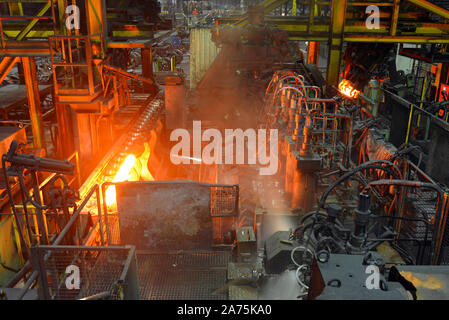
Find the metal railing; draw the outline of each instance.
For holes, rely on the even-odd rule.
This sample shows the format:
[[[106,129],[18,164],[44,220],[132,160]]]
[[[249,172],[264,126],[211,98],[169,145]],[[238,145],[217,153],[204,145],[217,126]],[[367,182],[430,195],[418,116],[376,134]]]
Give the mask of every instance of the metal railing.
[[[62,95],[91,96],[98,91],[101,85],[100,80],[94,73],[97,70],[94,62],[95,54],[93,51],[93,43],[99,45],[97,54],[103,52],[103,35],[99,33],[85,36],[78,35],[66,36],[59,35],[48,37],[53,75],[54,87],[56,95]],[[64,82],[60,83],[58,79],[58,72],[59,68],[63,68],[63,74]],[[87,81],[82,77],[87,76]]]
[[[424,124],[424,120],[442,126],[448,125],[425,110],[414,106],[404,99],[392,93],[386,92],[398,103],[393,107],[400,108],[405,108],[409,106],[409,117],[408,126],[394,129],[397,136],[403,128],[405,140],[396,141],[401,145],[397,151],[385,147],[375,154],[374,158],[379,157],[393,161],[401,173],[403,179],[408,181],[409,185],[396,185],[393,190],[388,183],[381,187],[377,186],[374,194],[378,200],[384,214],[392,218],[392,221],[386,220],[397,234],[396,239],[402,241],[398,246],[412,254],[416,254],[416,264],[432,264],[449,263],[449,227],[447,223],[448,207],[448,191],[442,187],[420,168],[420,159],[417,164],[400,155],[409,154],[418,147],[410,146],[409,141],[411,128],[416,126],[419,114],[421,117],[421,128]],[[386,181],[395,182],[376,170],[364,173],[365,184],[369,180],[387,179]],[[360,145],[360,153],[364,155],[359,159],[360,164],[365,161],[365,151],[368,147],[367,138],[369,134],[365,134],[365,139],[358,138],[363,141]],[[402,112],[401,115],[408,114],[408,112]],[[408,241],[403,239],[412,239]]]
[[[98,215],[98,219],[95,225],[92,227],[91,232],[97,225],[103,231],[104,224],[102,217],[101,206],[99,201],[100,197],[99,191],[99,187],[96,183],[89,191],[86,196],[81,203],[73,213],[70,217],[70,219],[58,235],[55,234],[51,239],[50,242],[52,246],[57,246],[62,244],[69,232],[79,224],[79,217],[82,212],[94,193],[96,193]],[[22,299],[35,282],[39,275],[39,271],[35,265],[33,265],[33,272],[27,280],[23,287],[21,292],[18,297],[18,301]],[[24,266],[17,274],[8,284],[8,287],[12,287],[16,285],[30,270],[31,264],[29,260]],[[104,246],[105,245],[105,241],[103,237],[101,237],[101,245]],[[87,236],[83,244],[83,246],[88,238]],[[103,234],[101,231],[101,235]]]
[[[427,140],[429,138],[430,130],[430,125],[435,124],[439,126],[445,130],[449,130],[449,123],[444,120],[439,118],[434,114],[428,111],[423,108],[422,104],[416,105],[397,95],[390,91],[383,89],[386,99],[386,103],[392,104],[394,102],[404,108],[408,109],[408,116],[407,125],[403,142],[408,143],[410,139],[412,132],[413,128],[417,129],[418,128],[424,129],[424,140]]]
[[[39,284],[38,293],[39,299],[51,300],[74,299],[83,299],[104,298],[117,300],[130,299],[139,300],[139,283],[137,269],[136,251],[134,246],[106,246],[76,246],[52,245],[50,246],[34,246],[31,251],[32,255],[31,259],[33,266],[39,273]]]

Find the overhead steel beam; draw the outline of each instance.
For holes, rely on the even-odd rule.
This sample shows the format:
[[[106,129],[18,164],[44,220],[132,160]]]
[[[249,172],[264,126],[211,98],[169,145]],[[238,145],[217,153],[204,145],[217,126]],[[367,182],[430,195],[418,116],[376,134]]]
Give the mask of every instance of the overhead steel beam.
[[[415,11],[413,12],[399,12],[398,18],[408,20],[406,24],[413,23],[419,23],[420,21],[419,19],[425,18],[425,11]],[[222,17],[217,19],[219,25],[226,24],[231,25],[241,21],[242,17]],[[307,19],[308,16],[303,15],[301,16],[265,16],[265,22],[274,19],[274,20],[283,19]],[[348,11],[346,15],[347,20],[357,20],[361,21],[364,20],[360,18],[360,14],[352,11]],[[392,19],[394,12],[382,11],[380,13],[380,18],[385,20]],[[327,17],[318,16],[314,19],[322,19]],[[352,3],[348,3],[347,6],[350,7]]]
[[[371,35],[347,35],[344,37],[344,41],[351,42],[371,42],[394,43],[413,43],[418,44],[427,43],[432,44],[445,43],[449,43],[449,37],[442,37],[420,36],[403,36]]]
[[[345,20],[347,4],[347,0],[333,0],[331,10],[331,30],[329,38],[329,49],[327,69],[327,84],[329,87],[338,85],[340,69],[342,51]]]
[[[47,56],[50,54],[48,48],[31,49],[25,48],[3,48],[5,49],[0,49],[0,56],[22,57],[30,57],[43,56]]]
[[[151,41],[142,40],[144,41],[136,42],[137,41],[129,42],[108,42],[107,47],[110,48],[122,48],[120,49],[127,48],[134,48],[147,49],[151,49]]]
[[[394,39],[402,43],[433,43],[438,42],[438,38],[444,44],[449,36],[449,24],[421,22],[415,19],[406,24],[414,28],[415,32],[406,32],[402,31],[399,36],[399,27],[396,27],[396,34],[392,35],[391,22],[381,22],[378,29],[367,29],[364,21],[345,21],[344,30],[344,38],[352,39],[361,39],[361,42],[367,42],[362,38],[373,39],[377,42],[394,42]],[[321,41],[327,41],[331,30],[329,18],[315,17],[313,26],[310,27],[308,19],[304,17],[265,17],[265,23],[287,31],[289,36],[290,40]],[[230,23],[230,20],[225,20],[224,23]]]
[[[0,63],[0,82],[1,84],[6,77],[15,64],[16,63],[21,59],[17,57],[4,57]]]
[[[142,71],[142,76],[145,78],[154,80],[153,71],[153,58],[152,49],[151,47],[149,48],[142,48],[141,51]],[[153,85],[146,83],[145,82],[145,87],[144,87],[146,91],[151,91],[153,87]]]
[[[379,7],[382,6],[393,6],[393,4],[392,3],[382,2],[350,2],[349,1],[348,6],[365,6],[374,5]]]
[[[313,64],[318,65],[319,49],[319,42],[317,41],[309,41],[307,55],[307,63],[309,64]]]
[[[87,17],[87,25],[88,33],[91,34],[103,33],[105,39],[107,36],[107,32],[106,9],[106,4],[105,0],[87,0],[86,3],[87,9],[86,7]]]
[[[395,36],[396,35],[398,23],[399,13],[400,0],[394,0],[393,12],[392,14],[391,21],[390,34],[391,36]]]
[[[379,42],[422,43],[447,43],[449,35],[449,24],[428,23],[414,22],[409,24],[416,27],[416,32],[404,32],[399,36],[390,36],[390,30],[389,23],[380,23],[380,29],[366,30],[362,23],[348,25],[344,26],[344,41],[353,41],[367,42],[372,41]],[[270,25],[276,26],[287,31],[289,36],[290,40],[321,41],[328,41],[329,37],[329,24],[315,22],[310,34],[307,31],[307,21],[304,22],[280,19],[275,18],[266,22]],[[126,31],[113,30],[113,36],[131,38],[147,37],[151,35],[152,31],[142,31],[137,27],[133,29]],[[46,37],[54,35],[53,31],[49,26],[47,30],[34,29],[28,34],[27,38],[36,37]],[[38,50],[31,48],[27,51],[20,50],[20,55],[48,55],[48,44],[46,49],[43,48]],[[0,53],[14,54],[14,46],[10,45],[8,40],[6,49],[0,49]],[[19,32],[19,30],[4,29],[4,33],[10,38],[14,38]],[[109,45],[108,43],[108,47],[136,47],[140,48],[142,45],[115,44]]]
[[[49,0],[0,0],[0,3],[45,3]]]
[[[447,10],[434,4],[424,0],[405,0],[419,7],[435,14],[446,19],[449,19],[449,10]]]
[[[112,35],[114,38],[135,39],[141,41],[147,41],[152,38],[156,34],[152,31],[151,26],[121,25],[112,25]],[[42,23],[41,25],[38,25],[28,32],[26,38],[44,38],[55,35],[52,25]],[[3,25],[3,31],[5,35],[9,38],[13,39],[17,37],[21,31],[25,26],[24,24],[16,25]]]

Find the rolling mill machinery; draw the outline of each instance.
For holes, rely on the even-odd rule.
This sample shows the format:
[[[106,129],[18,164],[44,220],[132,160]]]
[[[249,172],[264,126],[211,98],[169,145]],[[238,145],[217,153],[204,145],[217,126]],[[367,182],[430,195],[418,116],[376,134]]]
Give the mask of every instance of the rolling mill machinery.
[[[277,219],[289,221],[287,230],[274,232],[264,243],[264,272],[288,277],[301,288],[299,295],[313,299],[424,299],[429,298],[444,299],[444,294],[436,289],[444,277],[445,267],[434,269],[434,273],[426,273],[428,265],[446,265],[446,225],[444,221],[447,213],[447,189],[427,175],[406,156],[417,147],[403,146],[399,149],[389,146],[381,139],[374,140],[366,134],[372,127],[374,117],[363,102],[354,99],[355,91],[363,96],[356,88],[362,88],[369,79],[360,72],[358,79],[355,75],[358,69],[364,70],[366,66],[354,65],[347,74],[348,78],[342,79],[337,96],[323,98],[319,86],[306,80],[304,76],[293,71],[282,71],[276,72],[267,88],[264,106],[261,110],[259,123],[262,127],[278,128],[280,135],[280,178],[288,208],[297,218],[278,216],[269,210],[260,215],[260,225],[263,233],[267,227],[263,223],[276,224]],[[381,277],[376,291],[366,282],[369,265],[378,270]],[[419,281],[424,273],[429,280],[439,279],[434,292]],[[274,280],[259,280],[273,286]],[[291,289],[291,298],[299,292]]]

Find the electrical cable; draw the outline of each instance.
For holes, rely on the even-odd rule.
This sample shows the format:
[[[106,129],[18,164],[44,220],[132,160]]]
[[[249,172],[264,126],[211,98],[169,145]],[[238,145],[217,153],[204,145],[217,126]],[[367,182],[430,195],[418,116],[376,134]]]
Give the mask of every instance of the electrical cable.
[[[325,202],[327,198],[330,193],[335,187],[349,178],[356,173],[368,169],[377,169],[385,171],[394,177],[400,177],[402,176],[399,169],[395,164],[390,161],[386,160],[372,160],[365,163],[357,167],[346,173],[335,181],[332,185],[329,186],[323,194],[318,205],[317,212],[322,208],[324,208]],[[377,163],[382,164],[388,165],[390,167],[381,166],[383,165],[376,165]],[[396,173],[391,170],[389,167],[393,168],[396,169]]]

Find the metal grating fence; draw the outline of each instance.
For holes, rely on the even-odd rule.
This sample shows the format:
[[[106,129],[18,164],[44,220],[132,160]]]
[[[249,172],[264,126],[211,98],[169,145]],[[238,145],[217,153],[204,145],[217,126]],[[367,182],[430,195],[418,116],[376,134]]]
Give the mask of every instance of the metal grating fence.
[[[217,216],[233,216],[237,214],[238,210],[238,203],[239,187],[236,185],[232,186],[211,186],[211,208],[210,212],[212,217]]]
[[[112,245],[119,245],[121,244],[120,237],[119,220],[118,215],[117,213],[110,214],[112,213],[108,213],[107,219],[108,219],[109,239],[109,244]]]
[[[239,187],[236,185],[232,186],[212,186],[210,192],[210,211],[212,222],[213,241],[214,245],[225,245],[232,244],[234,240],[236,218],[238,214],[239,204]]]
[[[405,201],[403,208],[400,212],[401,220],[396,220],[396,230],[399,234],[400,246],[410,254],[416,257],[416,264],[434,264],[437,262],[441,244],[440,240],[441,236],[437,225],[439,220],[444,226],[445,222],[440,209],[444,209],[444,204],[445,200],[443,194],[440,195],[435,189],[427,187],[420,187],[403,187],[403,194]],[[428,183],[435,184],[435,182],[421,170],[412,163],[408,162],[408,171],[407,176],[412,180],[422,183]],[[410,241],[404,240],[409,238]],[[442,208],[439,207],[443,204]]]
[[[433,229],[431,222],[434,219],[437,208],[437,193],[438,192],[418,189],[413,190],[408,190],[407,197],[406,210],[405,215],[410,218],[423,219],[423,221],[411,221],[403,223],[401,233],[414,237],[418,240],[423,241],[426,237],[426,232],[428,232],[427,240],[430,240]],[[424,220],[429,222],[429,224],[424,223]]]
[[[32,248],[32,267],[39,272],[39,299],[65,300],[70,299],[80,299],[100,294],[104,295],[111,299],[138,299],[138,280],[135,250],[134,246],[118,247],[97,247],[61,246],[38,246]]]

